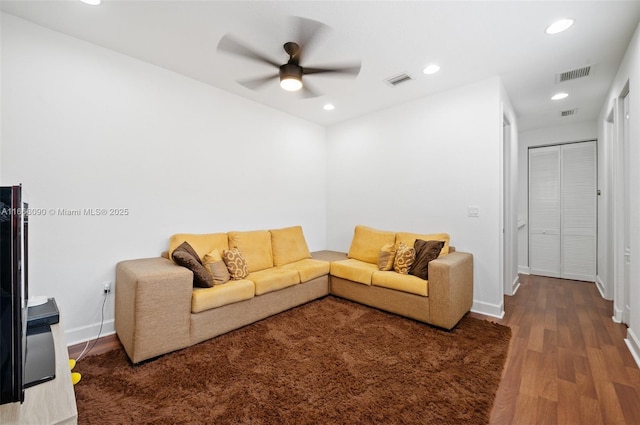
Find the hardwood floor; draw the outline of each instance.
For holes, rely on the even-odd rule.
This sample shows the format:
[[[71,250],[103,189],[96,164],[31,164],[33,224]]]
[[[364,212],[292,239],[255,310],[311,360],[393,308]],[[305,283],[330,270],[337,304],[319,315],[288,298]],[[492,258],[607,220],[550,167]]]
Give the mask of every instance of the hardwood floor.
[[[117,335],[113,334],[100,338],[93,346],[94,341],[89,342],[89,348],[83,357],[100,354],[110,351],[117,348],[122,347]],[[74,345],[68,347],[69,358],[76,359],[83,351],[85,349],[86,343],[82,343]]]
[[[505,317],[499,320],[471,313],[472,316],[508,325],[512,328],[512,338],[502,381],[498,390],[491,416],[491,425],[536,424],[584,425],[640,424],[640,370],[625,345],[626,327],[611,320],[613,305],[602,298],[593,283],[581,282],[535,276],[521,276],[521,286],[514,297],[505,297]],[[98,354],[119,347],[120,343],[114,334],[100,339],[88,355]],[[83,350],[85,343],[69,347],[70,358],[74,358]]]
[[[501,320],[492,320],[512,327],[512,338],[507,362],[491,415],[491,425],[514,424],[590,424],[640,424],[640,371],[624,342],[626,326],[614,323],[611,318],[613,311],[612,302],[604,300],[593,283],[582,282],[533,276],[521,276],[521,286],[514,297],[505,297],[505,317]],[[485,317],[474,313],[474,317]]]

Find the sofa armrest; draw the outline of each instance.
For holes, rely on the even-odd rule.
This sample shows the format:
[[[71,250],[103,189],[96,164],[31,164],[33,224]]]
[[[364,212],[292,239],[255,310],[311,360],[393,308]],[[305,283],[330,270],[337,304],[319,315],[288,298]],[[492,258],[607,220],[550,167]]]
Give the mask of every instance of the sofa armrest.
[[[429,310],[430,322],[435,325],[447,329],[453,328],[458,322],[471,308],[473,301],[473,254],[456,251],[430,262],[428,267],[429,281]]]
[[[117,334],[132,362],[136,363],[190,345],[190,316],[193,285],[193,275],[191,271],[174,263],[167,259],[159,257],[118,262],[116,269],[115,314],[115,327]]]

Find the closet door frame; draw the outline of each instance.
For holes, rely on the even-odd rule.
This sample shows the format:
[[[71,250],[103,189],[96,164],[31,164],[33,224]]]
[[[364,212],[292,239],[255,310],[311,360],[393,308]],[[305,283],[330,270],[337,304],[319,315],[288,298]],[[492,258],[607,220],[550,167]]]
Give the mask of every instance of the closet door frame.
[[[597,142],[593,140],[560,144],[534,147],[530,147],[528,152],[529,220],[529,257],[530,273],[545,276],[588,281],[595,281],[597,270],[596,264],[597,260]],[[575,188],[584,192],[578,202],[584,202],[585,210],[591,209],[590,222],[579,214],[570,221],[563,203],[563,175],[565,175],[563,156],[565,151],[576,148],[578,143],[592,150],[593,162],[588,163],[593,175],[586,179],[586,186]],[[572,240],[579,251],[573,259],[565,253],[565,243]],[[576,261],[584,260],[583,267],[575,267]],[[570,261],[569,265],[572,269],[566,270],[565,257]],[[583,237],[584,244],[574,242]],[[547,157],[548,164],[539,164]],[[577,201],[573,198],[572,205]],[[577,214],[574,207],[573,213]]]

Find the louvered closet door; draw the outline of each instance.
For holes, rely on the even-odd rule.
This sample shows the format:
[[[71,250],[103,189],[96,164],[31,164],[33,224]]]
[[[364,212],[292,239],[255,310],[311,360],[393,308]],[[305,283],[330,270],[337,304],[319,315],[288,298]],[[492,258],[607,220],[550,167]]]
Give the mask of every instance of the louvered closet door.
[[[597,187],[596,164],[596,145],[594,141],[557,146],[529,149],[529,257],[531,274],[578,280],[594,281],[596,272],[596,193]]]
[[[596,269],[596,196],[597,189],[596,174],[596,142],[585,142],[566,145],[561,146],[561,180],[562,194],[561,209],[562,213],[561,222],[562,278],[589,281],[595,281]]]
[[[560,182],[560,151],[557,146],[529,149],[529,250],[530,274],[554,277],[560,277],[561,272],[560,217],[560,197],[561,193]]]

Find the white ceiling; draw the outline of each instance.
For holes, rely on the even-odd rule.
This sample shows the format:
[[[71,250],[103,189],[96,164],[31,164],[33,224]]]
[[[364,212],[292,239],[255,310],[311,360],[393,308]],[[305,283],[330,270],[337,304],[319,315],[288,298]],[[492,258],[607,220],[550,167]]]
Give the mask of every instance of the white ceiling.
[[[500,76],[516,111],[520,130],[530,129],[596,119],[627,46],[640,19],[640,1],[392,1],[130,1],[104,0],[100,6],[90,6],[75,0],[26,1],[1,1],[2,10],[44,26],[148,62],[322,125],[327,125],[493,76]],[[320,66],[360,60],[363,68],[356,79],[341,79],[320,75],[305,76],[305,80],[323,96],[307,99],[280,89],[276,80],[257,93],[238,84],[235,80],[263,76],[273,71],[269,66],[215,51],[218,41],[227,33],[284,64],[287,59],[281,44],[292,40],[291,15],[324,22],[331,30],[301,65]],[[556,84],[555,73],[595,64],[589,77]],[[574,18],[576,24],[567,31],[553,36],[545,35],[545,27],[562,17]],[[393,87],[385,83],[385,78],[408,72],[415,80]],[[439,64],[442,70],[431,77],[422,73],[424,66],[432,62]],[[571,95],[566,99],[554,102],[549,97],[562,89]],[[579,107],[577,115],[561,118],[560,111]],[[328,101],[337,108],[327,113],[322,107]]]

